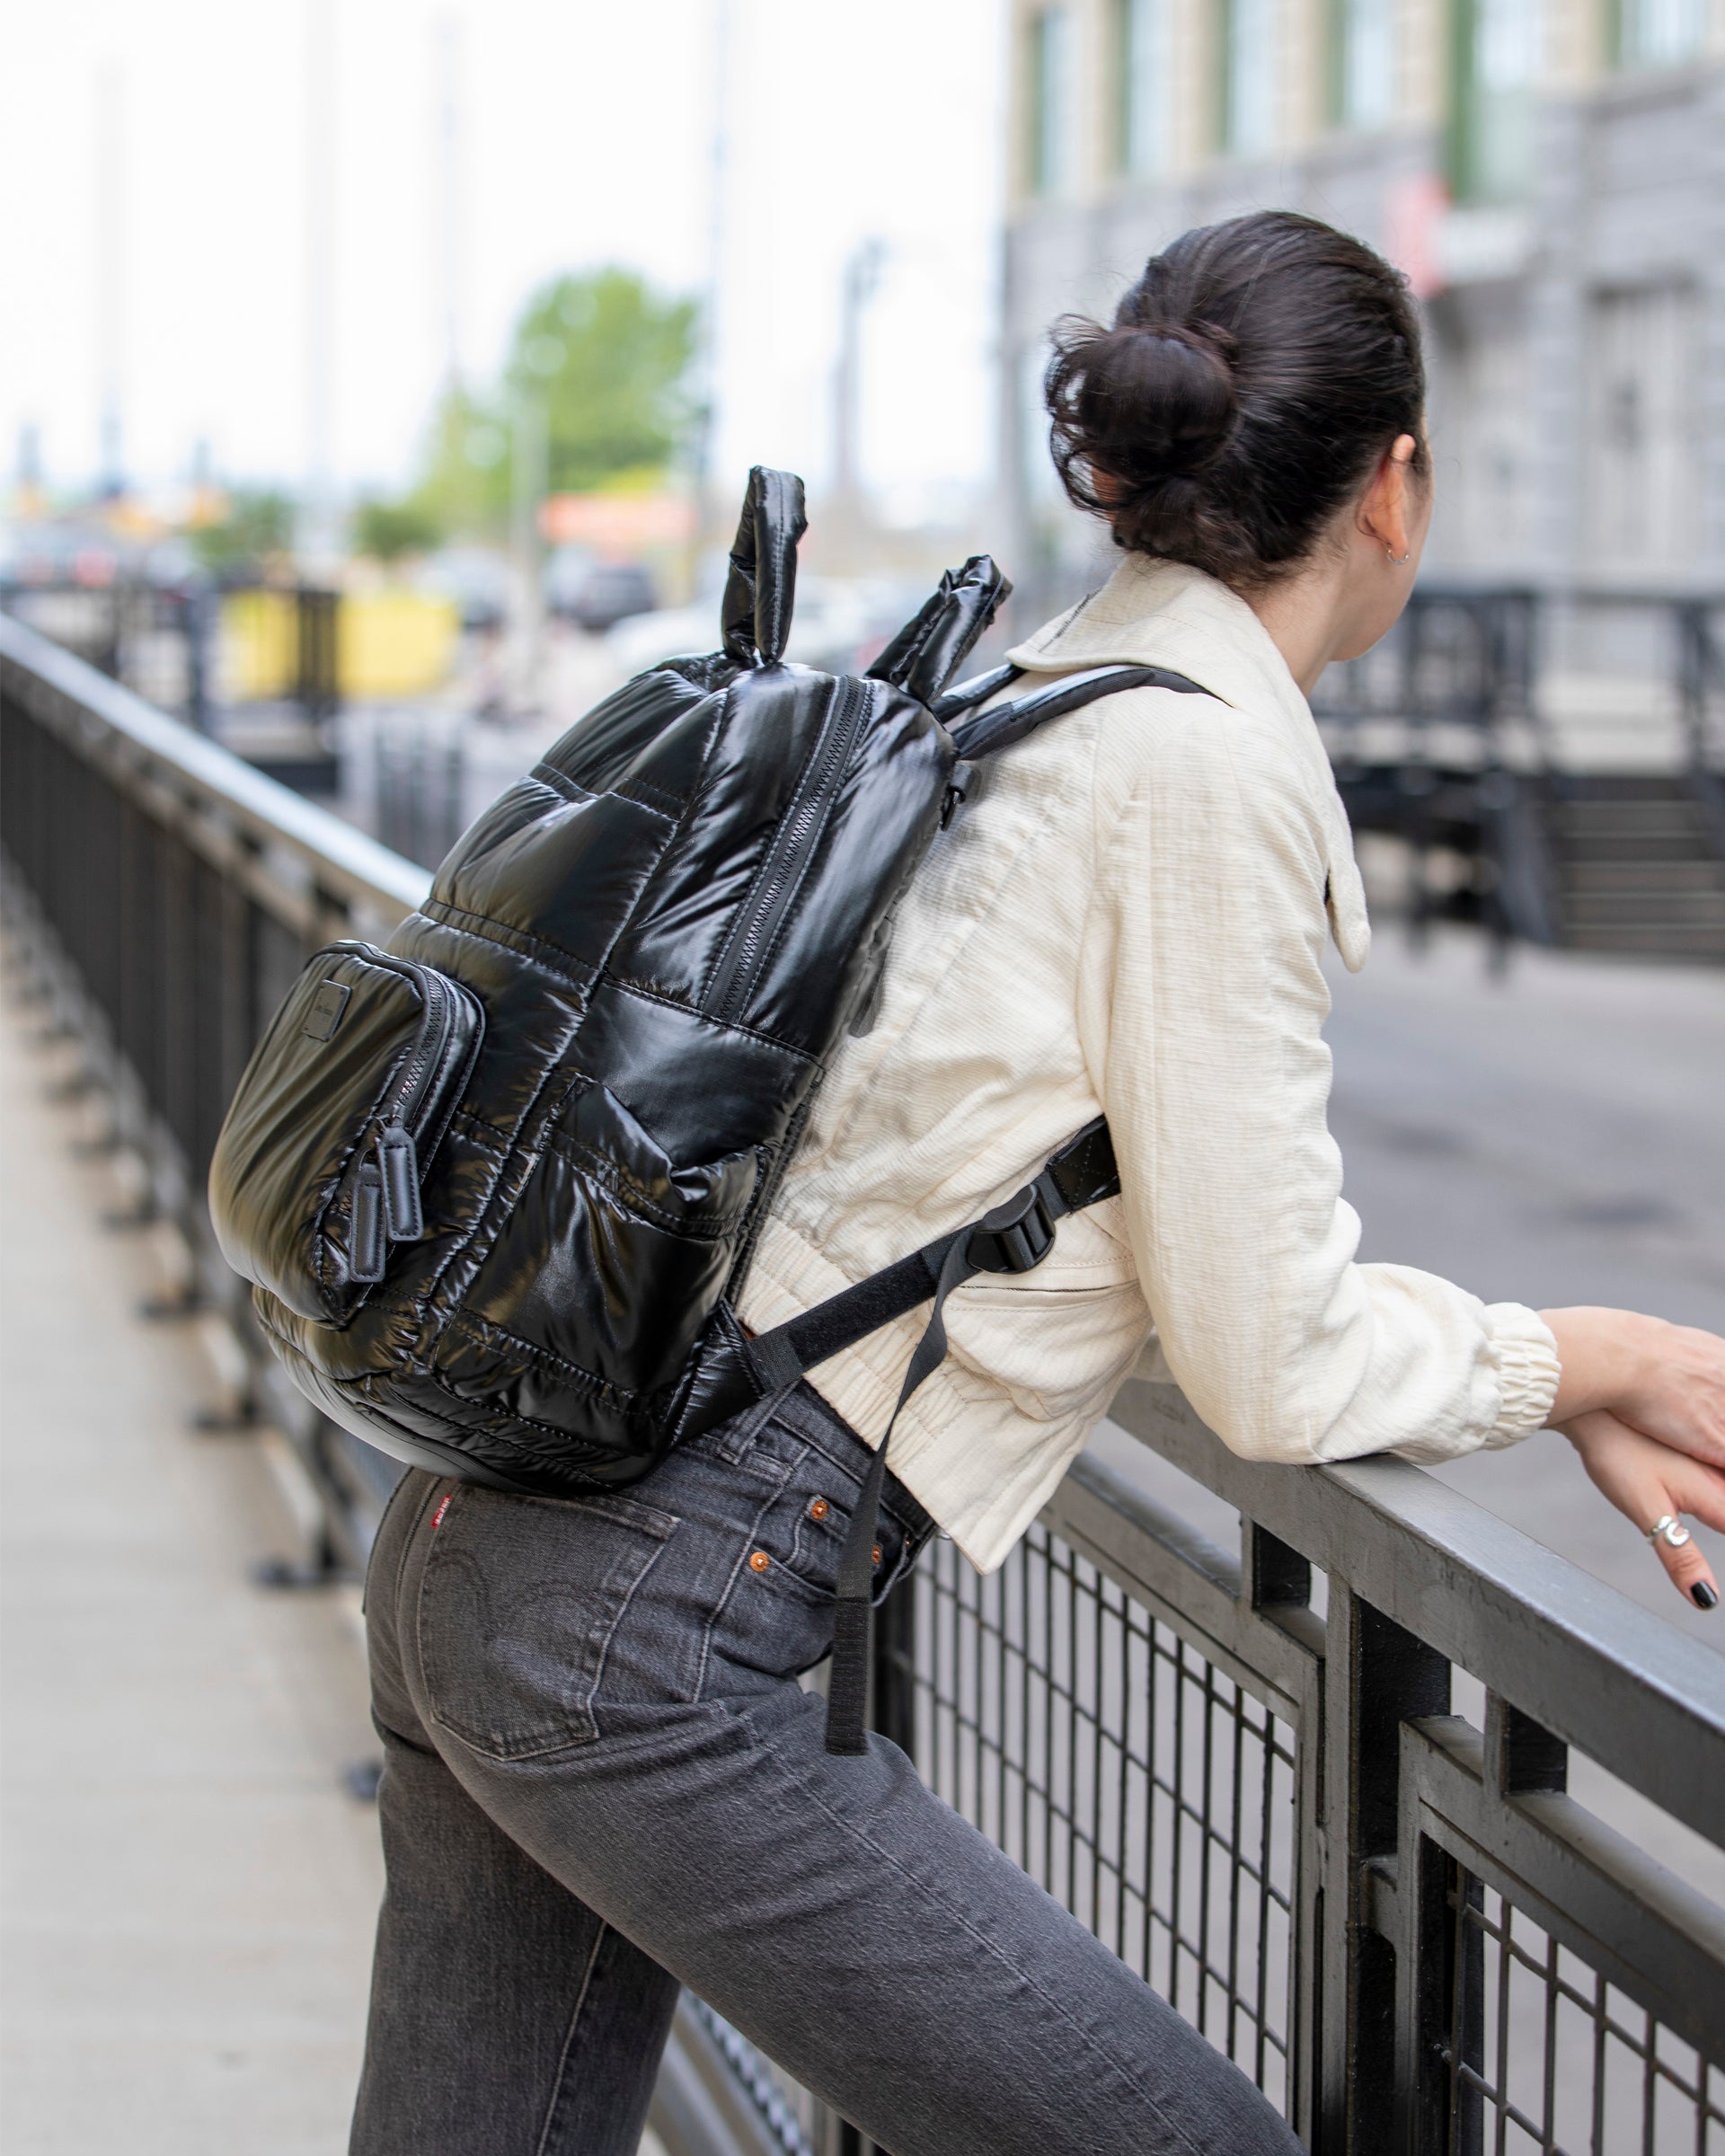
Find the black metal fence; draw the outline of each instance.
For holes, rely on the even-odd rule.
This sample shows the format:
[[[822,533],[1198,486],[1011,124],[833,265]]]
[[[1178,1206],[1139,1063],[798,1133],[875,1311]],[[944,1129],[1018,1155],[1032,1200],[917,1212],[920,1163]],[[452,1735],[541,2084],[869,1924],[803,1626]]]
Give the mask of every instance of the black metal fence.
[[[10,910],[27,938],[57,1024],[87,1040],[91,1072],[112,1103],[107,1143],[133,1155],[144,1173],[140,1215],[170,1224],[184,1238],[187,1306],[226,1321],[244,1351],[218,1412],[234,1421],[267,1421],[286,1435],[316,1500],[317,1526],[295,1564],[302,1577],[332,1577],[360,1565],[394,1469],[299,1400],[257,1351],[246,1298],[213,1245],[201,1196],[217,1132],[252,1046],[312,950],[341,934],[384,935],[423,892],[425,874],[13,620],[0,615],[0,826]]]
[[[1618,590],[1451,587],[1422,581],[1393,632],[1363,658],[1328,668],[1313,702],[1354,828],[1393,838],[1408,850],[1407,913],[1417,932],[1440,914],[1479,922],[1499,937],[1711,958],[1725,949],[1725,596]],[[1575,826],[1600,819],[1618,807],[1625,841],[1652,810],[1648,844],[1617,849],[1640,862],[1580,893],[1570,888]]]
[[[448,713],[409,708],[406,711],[369,713],[369,724],[355,744],[368,759],[369,825],[385,846],[429,870],[440,862],[466,826],[467,761],[461,722]]]
[[[1170,1389],[1131,1383],[1114,1413],[1179,1495],[1153,1494],[1086,1454],[1002,1571],[980,1579],[943,1543],[884,1615],[876,1648],[875,1719],[944,1797],[1079,1915],[1266,2090],[1321,2156],[1483,2156],[1486,2150],[1560,2156],[1725,2156],[1725,1662],[1415,1469],[1384,1458],[1319,1471],[1252,1465],[1227,1454]],[[252,1348],[245,1305],[210,1249],[199,1196],[210,1141],[247,1047],[308,949],[338,932],[381,933],[419,895],[424,874],[215,749],[18,625],[0,620],[0,826],[11,916],[54,1021],[77,1031],[112,1108],[111,1140],[144,1164],[148,1208],[178,1226],[190,1254],[186,1302],[222,1319],[241,1348],[225,1413],[285,1431],[315,1506],[303,1575],[334,1577],[360,1565],[391,1466],[318,1418]],[[653,2114],[670,2156],[865,2156],[859,2138],[696,2001],[685,2001]],[[1616,1828],[1568,1792],[1570,1752],[1633,1795]],[[1199,1489],[1238,1518],[1234,1547],[1197,1531]]]

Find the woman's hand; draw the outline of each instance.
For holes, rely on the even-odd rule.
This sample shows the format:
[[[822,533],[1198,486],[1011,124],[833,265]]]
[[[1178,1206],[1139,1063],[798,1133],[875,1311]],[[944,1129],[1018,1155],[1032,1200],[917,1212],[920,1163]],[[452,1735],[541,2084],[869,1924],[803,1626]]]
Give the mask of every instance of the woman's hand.
[[[1574,1445],[1597,1488],[1644,1534],[1661,1520],[1688,1514],[1725,1533],[1725,1473],[1633,1427],[1608,1409],[1594,1409],[1557,1425]],[[1673,1547],[1662,1534],[1651,1545],[1676,1586],[1703,1611],[1716,1608],[1720,1595],[1714,1573],[1696,1543],[1685,1534],[1680,1546]]]
[[[1713,1468],[1725,1468],[1725,1339],[1713,1333],[1630,1312],[1579,1307],[1541,1312],[1556,1341],[1562,1374],[1551,1414],[1552,1427],[1567,1429],[1579,1418],[1605,1411],[1637,1431]]]

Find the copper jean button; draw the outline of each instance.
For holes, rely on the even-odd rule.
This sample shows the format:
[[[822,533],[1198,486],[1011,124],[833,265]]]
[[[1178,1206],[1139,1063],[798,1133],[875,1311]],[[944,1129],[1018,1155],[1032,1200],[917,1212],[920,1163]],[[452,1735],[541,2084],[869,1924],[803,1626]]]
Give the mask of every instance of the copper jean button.
[[[750,1568],[757,1574],[763,1573],[769,1568],[771,1560],[767,1553],[761,1550],[757,1550],[751,1554],[748,1561]]]
[[[828,1502],[825,1498],[818,1497],[812,1500],[809,1507],[809,1516],[817,1521],[823,1521],[828,1516],[830,1507]]]

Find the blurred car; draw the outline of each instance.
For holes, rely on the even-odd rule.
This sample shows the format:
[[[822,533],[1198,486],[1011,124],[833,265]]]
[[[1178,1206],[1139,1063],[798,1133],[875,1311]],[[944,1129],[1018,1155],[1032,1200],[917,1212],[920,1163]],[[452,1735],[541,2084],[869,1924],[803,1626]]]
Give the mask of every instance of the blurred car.
[[[659,600],[650,572],[640,563],[596,561],[560,587],[554,584],[550,596],[553,608],[591,634],[603,634],[626,620],[658,611]]]
[[[506,615],[509,593],[509,571],[506,559],[497,552],[480,547],[454,546],[440,551],[424,568],[418,581],[426,591],[452,599],[458,608],[463,630],[481,632],[500,628]]]

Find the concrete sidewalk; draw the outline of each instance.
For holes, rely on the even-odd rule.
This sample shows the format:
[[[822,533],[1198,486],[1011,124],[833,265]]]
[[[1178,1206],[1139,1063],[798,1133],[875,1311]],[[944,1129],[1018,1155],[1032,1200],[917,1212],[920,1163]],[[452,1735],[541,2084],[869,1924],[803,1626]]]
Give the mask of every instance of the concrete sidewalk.
[[[339,2156],[358,2063],[370,1941],[381,1878],[375,1812],[345,1793],[341,1768],[376,1751],[366,1716],[352,1596],[267,1594],[249,1584],[249,1566],[287,1544],[286,1517],[255,1440],[194,1434],[188,1417],[209,1384],[190,1326],[136,1315],[153,1282],[144,1236],[100,1225],[116,1198],[111,1169],[74,1151],[87,1112],[49,1099],[70,1056],[39,1044],[36,1015],[12,1003],[0,1015],[0,1162],[5,1205],[0,1343],[4,1354],[5,1993],[4,2134],[12,2156]]]

